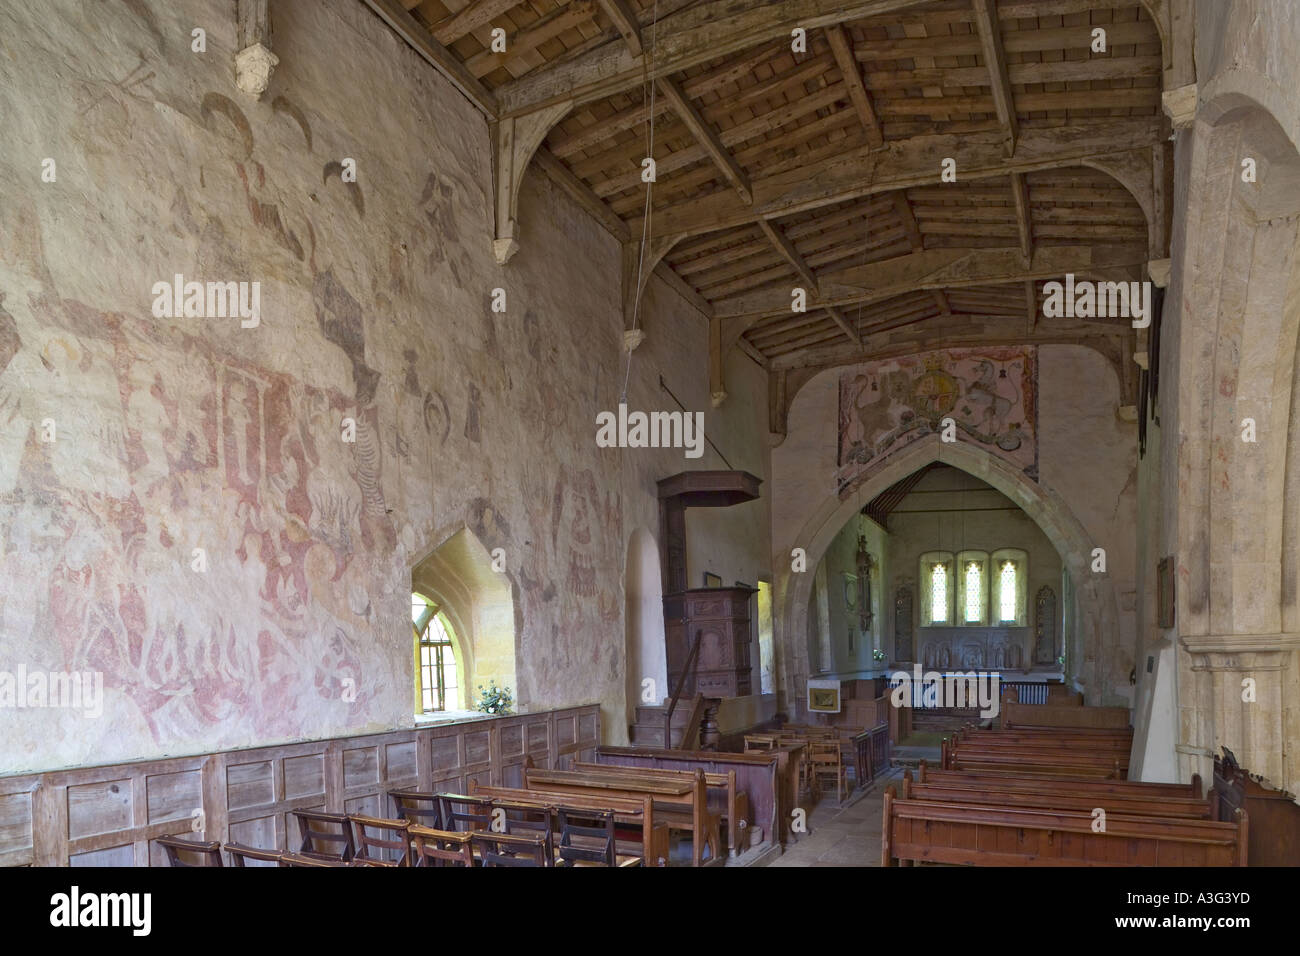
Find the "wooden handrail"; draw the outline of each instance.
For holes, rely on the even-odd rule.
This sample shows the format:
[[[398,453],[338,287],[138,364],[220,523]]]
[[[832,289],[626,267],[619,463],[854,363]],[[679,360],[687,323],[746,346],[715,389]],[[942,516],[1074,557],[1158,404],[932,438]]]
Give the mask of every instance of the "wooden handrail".
[[[697,630],[678,685],[671,696],[670,702],[665,714],[664,733],[664,749],[671,749],[671,720],[676,706],[698,656],[702,631]]]

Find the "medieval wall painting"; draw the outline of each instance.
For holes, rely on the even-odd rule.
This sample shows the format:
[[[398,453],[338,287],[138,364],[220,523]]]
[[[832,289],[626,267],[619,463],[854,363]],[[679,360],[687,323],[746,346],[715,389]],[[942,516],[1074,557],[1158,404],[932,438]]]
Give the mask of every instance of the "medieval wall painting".
[[[1037,354],[1033,346],[946,349],[857,365],[840,377],[837,486],[842,493],[876,462],[928,435],[941,431],[944,418],[952,418],[958,441],[974,444],[1003,458],[1031,478],[1037,481]]]

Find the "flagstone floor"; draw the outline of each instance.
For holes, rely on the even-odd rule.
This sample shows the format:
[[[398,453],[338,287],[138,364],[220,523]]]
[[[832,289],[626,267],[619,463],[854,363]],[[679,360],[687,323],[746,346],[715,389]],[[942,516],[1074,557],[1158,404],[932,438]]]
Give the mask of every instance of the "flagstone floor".
[[[782,855],[766,865],[773,866],[879,866],[881,855],[881,816],[884,790],[891,784],[901,787],[903,768],[895,767],[875,780],[867,792],[848,799],[843,807],[837,806],[833,800],[824,800],[816,806],[809,818],[809,833],[794,838]]]

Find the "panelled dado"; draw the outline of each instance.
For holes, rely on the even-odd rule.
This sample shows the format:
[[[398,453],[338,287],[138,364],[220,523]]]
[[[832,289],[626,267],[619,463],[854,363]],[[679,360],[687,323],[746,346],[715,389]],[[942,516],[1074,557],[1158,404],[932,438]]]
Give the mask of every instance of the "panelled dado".
[[[165,854],[152,842],[162,836],[177,835],[270,848],[286,847],[287,816],[292,810],[313,809],[389,817],[387,790],[414,786],[423,791],[465,792],[472,784],[521,787],[526,760],[543,767],[559,766],[561,758],[590,759],[601,742],[598,704],[566,709],[251,749],[0,778],[0,866],[165,865]]]

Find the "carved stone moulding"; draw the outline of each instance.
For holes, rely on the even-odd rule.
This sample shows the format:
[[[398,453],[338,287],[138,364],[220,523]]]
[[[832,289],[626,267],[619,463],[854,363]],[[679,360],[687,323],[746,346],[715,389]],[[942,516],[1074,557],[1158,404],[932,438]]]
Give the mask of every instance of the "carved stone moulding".
[[[1181,643],[1194,658],[1191,664],[1192,671],[1269,671],[1286,669],[1292,652],[1300,647],[1300,634],[1244,634],[1240,635],[1185,635],[1180,638]]]

